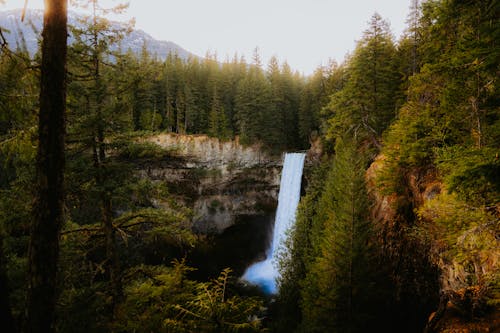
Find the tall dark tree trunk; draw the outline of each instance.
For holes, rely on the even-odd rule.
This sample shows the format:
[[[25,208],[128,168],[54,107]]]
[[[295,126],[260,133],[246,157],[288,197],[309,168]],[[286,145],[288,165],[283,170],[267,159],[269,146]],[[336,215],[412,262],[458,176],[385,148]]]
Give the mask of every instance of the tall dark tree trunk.
[[[7,281],[7,277],[5,272],[3,253],[3,240],[0,234],[0,327],[2,328],[2,332],[9,333],[14,333],[16,330],[15,325],[10,306],[9,297],[9,293]]]
[[[39,139],[36,166],[36,187],[37,192],[33,210],[33,219],[29,249],[29,277],[26,332],[54,332],[54,317],[56,298],[56,276],[59,253],[59,236],[64,217],[64,175],[65,157],[64,153],[65,131],[66,83],[67,27],[67,0],[45,0],[44,22],[42,36],[42,57],[39,125]]]

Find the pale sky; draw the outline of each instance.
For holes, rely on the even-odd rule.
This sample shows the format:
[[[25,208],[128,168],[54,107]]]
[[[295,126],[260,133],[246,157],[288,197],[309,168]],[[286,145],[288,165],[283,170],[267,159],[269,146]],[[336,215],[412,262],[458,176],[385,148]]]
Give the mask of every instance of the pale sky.
[[[126,14],[113,20],[126,20],[134,16],[136,20],[136,28],[144,30],[155,38],[174,42],[192,53],[202,56],[208,51],[217,53],[219,60],[225,60],[227,54],[231,58],[236,52],[251,62],[253,51],[258,46],[264,64],[275,54],[281,62],[286,60],[292,68],[306,74],[311,74],[318,66],[326,64],[330,58],[341,63],[346,53],[354,49],[356,40],[360,39],[373,13],[378,12],[382,17],[390,22],[393,33],[398,38],[404,29],[409,9],[410,0],[130,0],[130,7]],[[24,0],[6,0],[6,4],[0,6],[0,10],[23,7]],[[43,0],[29,0],[29,8],[43,8]],[[119,3],[119,1],[100,0],[104,3]]]

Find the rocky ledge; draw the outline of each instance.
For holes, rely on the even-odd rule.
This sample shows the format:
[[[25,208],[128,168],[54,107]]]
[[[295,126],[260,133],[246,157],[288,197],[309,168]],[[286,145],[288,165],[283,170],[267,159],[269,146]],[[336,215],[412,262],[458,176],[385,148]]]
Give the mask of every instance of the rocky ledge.
[[[155,144],[169,152],[168,157],[140,162],[138,169],[139,174],[156,182],[164,182],[168,187],[170,193],[187,206],[193,209],[195,231],[205,233],[220,233],[231,226],[243,216],[253,216],[272,222],[277,201],[282,163],[282,156],[272,156],[262,151],[259,146],[242,146],[237,140],[231,141],[223,141],[203,135],[191,135],[159,134],[143,138],[141,141]],[[158,202],[159,207],[163,204]]]

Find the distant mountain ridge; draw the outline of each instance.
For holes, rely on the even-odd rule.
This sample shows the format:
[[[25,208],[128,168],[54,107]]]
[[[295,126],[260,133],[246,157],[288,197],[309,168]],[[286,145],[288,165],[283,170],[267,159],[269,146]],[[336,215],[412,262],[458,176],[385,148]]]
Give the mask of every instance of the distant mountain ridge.
[[[16,10],[0,11],[0,26],[5,37],[11,49],[27,49],[32,56],[38,51],[38,41],[41,35],[43,19],[43,10],[27,10],[24,22],[21,22],[21,9],[14,9]],[[121,41],[119,45],[113,45],[114,50],[120,48],[126,53],[129,49],[136,54],[140,54],[145,43],[150,54],[164,60],[171,53],[176,54],[181,58],[185,60],[191,57],[198,57],[173,42],[157,40],[142,30],[135,29]],[[77,26],[77,22],[80,14],[73,12],[68,12],[68,23]],[[69,44],[74,39],[69,35]],[[119,26],[121,22],[111,22]]]

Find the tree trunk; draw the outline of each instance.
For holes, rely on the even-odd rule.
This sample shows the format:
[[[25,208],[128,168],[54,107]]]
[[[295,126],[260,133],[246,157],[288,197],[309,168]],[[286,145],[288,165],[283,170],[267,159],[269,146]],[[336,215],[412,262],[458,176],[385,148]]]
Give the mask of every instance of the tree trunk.
[[[26,332],[54,332],[54,315],[56,299],[56,276],[59,251],[59,235],[64,216],[64,175],[65,157],[64,153],[65,131],[66,83],[67,27],[67,0],[45,0],[44,24],[43,28],[39,125],[39,137],[36,167],[36,196],[33,209],[33,219],[29,249],[29,276]]]
[[[100,201],[101,207],[102,225],[105,236],[106,256],[106,272],[109,278],[113,298],[112,307],[112,312],[114,312],[116,304],[118,304],[122,297],[122,288],[120,272],[120,266],[116,241],[116,234],[113,222],[112,202],[110,193],[107,192],[106,185],[106,164],[105,166],[106,157],[104,137],[104,130],[102,126],[98,126],[97,134],[94,138],[93,151],[94,167],[96,170],[95,180],[97,185],[102,188],[100,191]]]
[[[106,241],[106,256],[107,264],[106,266],[111,284],[113,300],[112,303],[113,314],[117,304],[121,301],[123,293],[122,292],[122,286],[120,272],[120,264],[118,256],[116,241],[116,232],[113,224],[112,207],[111,200],[108,193],[102,193],[102,211],[104,230]]]
[[[3,258],[3,240],[0,235],[0,327],[2,328],[2,332],[9,333],[14,333],[16,330],[15,325],[10,306],[8,284]]]

